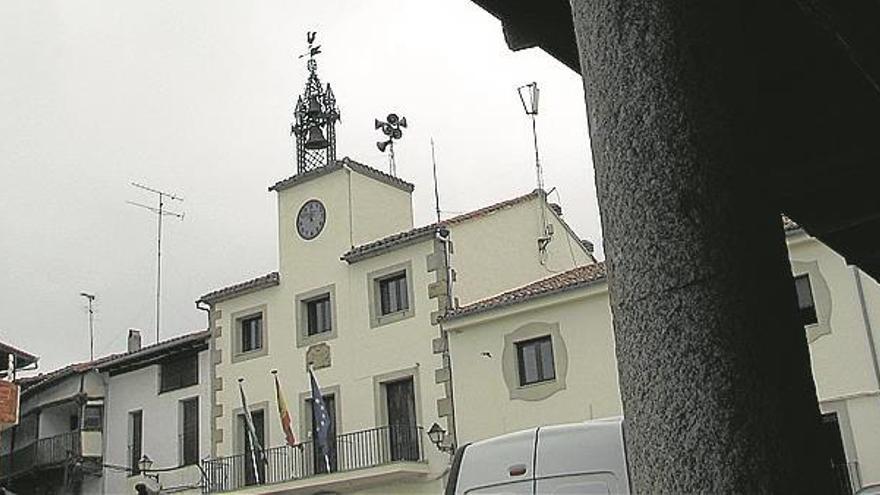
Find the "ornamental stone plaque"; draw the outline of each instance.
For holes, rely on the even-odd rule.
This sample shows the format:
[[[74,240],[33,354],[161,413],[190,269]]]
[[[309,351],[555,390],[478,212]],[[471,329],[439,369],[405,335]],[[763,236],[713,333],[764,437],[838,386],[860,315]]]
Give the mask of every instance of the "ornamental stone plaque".
[[[315,369],[327,368],[331,366],[331,361],[330,346],[326,343],[319,343],[309,347],[306,354],[306,362],[307,368],[310,364]]]

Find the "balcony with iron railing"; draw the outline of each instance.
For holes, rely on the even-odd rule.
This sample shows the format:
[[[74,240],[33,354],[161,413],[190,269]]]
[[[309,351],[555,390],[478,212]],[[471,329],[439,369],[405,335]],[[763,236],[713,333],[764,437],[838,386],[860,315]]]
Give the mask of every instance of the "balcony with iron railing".
[[[330,442],[330,451],[327,457],[318,452],[313,441],[306,441],[293,446],[286,445],[265,450],[265,462],[255,470],[252,457],[241,454],[202,461],[204,479],[202,488],[204,493],[216,493],[241,489],[248,486],[277,484],[284,483],[285,493],[296,493],[298,487],[309,491],[319,484],[325,489],[331,489],[334,482],[344,482],[348,487],[357,484],[359,480],[365,484],[423,476],[427,471],[424,449],[424,433],[422,427],[404,426],[384,426],[371,429],[336,435]]]
[[[61,464],[70,459],[79,457],[81,453],[81,433],[78,429],[50,437],[39,439],[17,448],[12,452],[0,455],[0,478],[4,479],[22,474],[30,470],[50,467]]]

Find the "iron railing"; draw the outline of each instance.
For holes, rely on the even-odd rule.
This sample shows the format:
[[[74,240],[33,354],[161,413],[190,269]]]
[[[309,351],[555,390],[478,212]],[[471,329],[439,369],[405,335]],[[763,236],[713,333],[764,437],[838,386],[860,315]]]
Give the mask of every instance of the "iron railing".
[[[0,479],[15,476],[31,469],[44,467],[64,462],[69,459],[78,457],[81,453],[81,433],[78,429],[50,437],[42,438],[16,449],[12,452],[0,456]]]
[[[424,462],[424,435],[422,427],[392,425],[338,435],[329,441],[331,450],[326,457],[321,453],[317,452],[313,441],[306,441],[293,446],[285,445],[264,450],[265,462],[255,468],[252,456],[241,454],[202,461],[204,480],[202,488],[203,493],[214,493],[235,490],[249,485],[277,483],[307,478],[329,472],[343,472],[373,467],[396,462]]]

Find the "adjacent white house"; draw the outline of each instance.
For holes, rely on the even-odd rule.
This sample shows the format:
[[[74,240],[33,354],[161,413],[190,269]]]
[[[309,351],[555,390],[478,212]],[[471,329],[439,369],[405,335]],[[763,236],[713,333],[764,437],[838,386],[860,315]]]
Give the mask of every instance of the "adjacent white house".
[[[49,494],[110,494],[133,493],[135,484],[143,482],[152,489],[162,488],[163,492],[198,491],[203,483],[199,461],[209,454],[209,434],[202,425],[210,411],[207,378],[210,372],[207,332],[198,332],[141,348],[139,331],[129,331],[128,351],[20,380],[22,387],[21,420],[18,426],[4,431],[0,437],[0,485],[16,493]],[[152,461],[149,472],[141,473],[145,454]]]
[[[103,493],[134,493],[134,485],[143,481],[151,488],[161,487],[163,494],[190,490],[199,491],[203,479],[199,462],[210,455],[210,433],[205,426],[210,413],[209,386],[210,367],[207,332],[197,332],[134,351],[137,344],[131,341],[140,337],[129,336],[132,352],[97,366],[105,382],[104,434],[107,441],[104,446]],[[146,456],[150,471],[141,474],[142,462]]]
[[[581,267],[456,308],[445,316],[441,324],[449,336],[450,355],[454,369],[455,413],[459,443],[463,444],[530,427],[622,415],[614,348],[614,340],[604,264]],[[810,349],[819,403],[823,414],[821,436],[841,493],[850,493],[862,486],[880,482],[880,363],[876,357],[880,341],[880,285],[789,220],[785,221],[787,241],[804,330]]]

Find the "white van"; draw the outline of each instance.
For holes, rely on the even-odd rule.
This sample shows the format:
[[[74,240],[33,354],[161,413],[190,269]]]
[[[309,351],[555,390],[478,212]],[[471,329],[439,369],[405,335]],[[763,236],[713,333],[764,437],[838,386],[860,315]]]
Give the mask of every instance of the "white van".
[[[446,489],[445,495],[519,495],[550,494],[606,495],[630,493],[628,470],[624,447],[623,430],[623,418],[618,417],[581,423],[541,427],[508,434],[462,446],[455,454]]]

